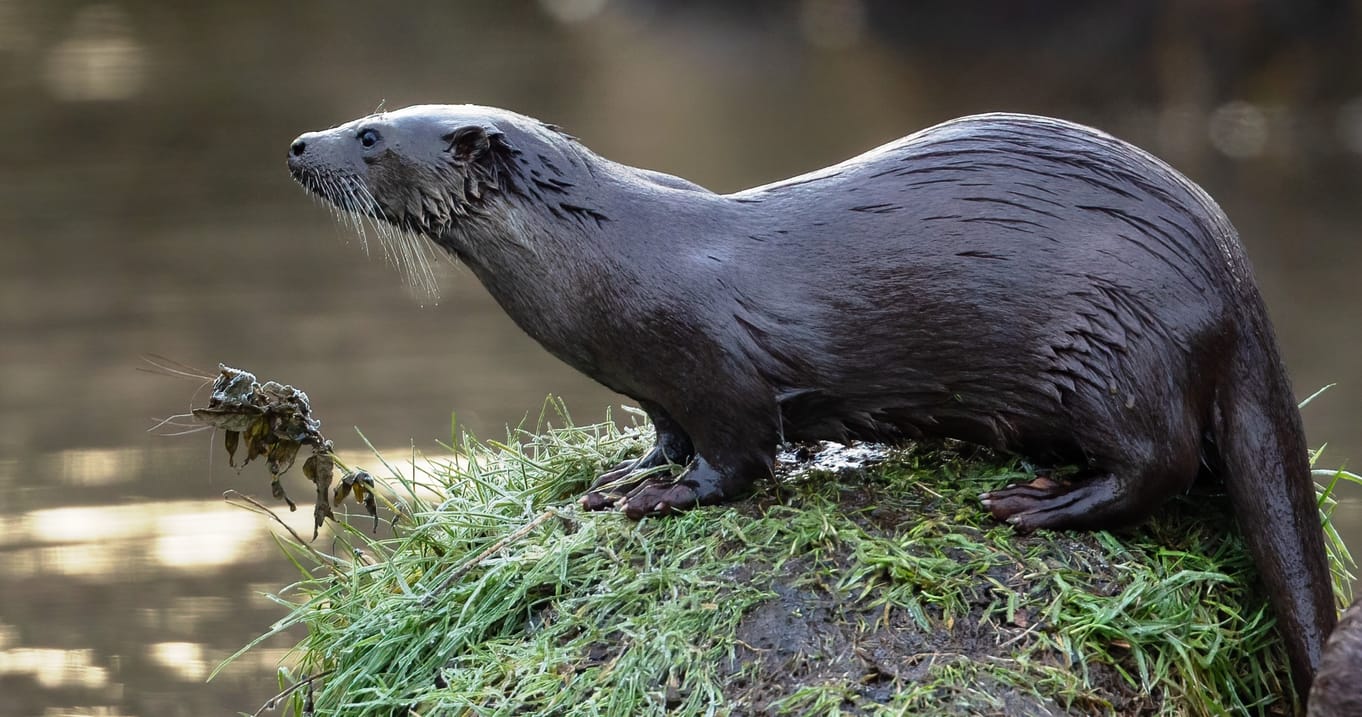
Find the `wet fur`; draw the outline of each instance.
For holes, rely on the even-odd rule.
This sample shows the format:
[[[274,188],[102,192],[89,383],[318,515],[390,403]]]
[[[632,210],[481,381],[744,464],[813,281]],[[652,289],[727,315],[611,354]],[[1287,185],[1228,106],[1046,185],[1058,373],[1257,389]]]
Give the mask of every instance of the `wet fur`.
[[[560,359],[645,407],[659,429],[658,449],[605,475],[585,501],[590,508],[618,505],[635,517],[733,498],[770,470],[775,446],[783,440],[951,436],[1046,461],[1077,463],[1089,473],[1074,486],[1017,485],[985,496],[989,510],[1021,527],[1106,528],[1139,520],[1192,482],[1204,464],[1222,473],[1282,624],[1298,686],[1306,687],[1336,615],[1301,425],[1261,297],[1234,229],[1208,195],[1167,165],[1127,143],[1070,122],[1022,115],[990,114],[948,121],[824,170],[730,195],[714,194],[683,180],[610,162],[551,126],[500,109],[457,106],[408,108],[299,138],[319,149],[290,158],[295,177],[330,200],[323,178],[359,177],[376,201],[370,215],[426,236],[467,263],[516,323]],[[355,147],[355,133],[377,127],[393,145],[372,155]],[[690,465],[678,479],[638,476],[668,461]]]

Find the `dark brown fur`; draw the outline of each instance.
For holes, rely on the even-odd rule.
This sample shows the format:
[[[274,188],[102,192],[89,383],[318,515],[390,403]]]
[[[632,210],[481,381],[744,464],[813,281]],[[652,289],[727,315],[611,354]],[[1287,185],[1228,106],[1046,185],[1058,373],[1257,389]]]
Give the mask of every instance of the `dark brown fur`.
[[[1318,671],[1310,695],[1308,715],[1312,717],[1357,717],[1362,714],[1362,598],[1359,598],[1347,609],[1326,643]]]

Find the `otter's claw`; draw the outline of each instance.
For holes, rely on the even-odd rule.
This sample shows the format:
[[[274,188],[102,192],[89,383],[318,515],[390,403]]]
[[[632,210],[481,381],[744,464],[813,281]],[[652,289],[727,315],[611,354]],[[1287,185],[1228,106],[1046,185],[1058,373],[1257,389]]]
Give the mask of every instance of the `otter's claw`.
[[[607,510],[615,507],[616,503],[624,497],[615,493],[609,493],[593,491],[588,493],[579,499],[579,503],[584,510],[591,511],[596,511]]]
[[[650,515],[667,515],[698,506],[700,502],[700,497],[692,486],[679,482],[655,483],[645,482],[626,497],[620,505],[620,509],[628,518],[637,520]]]
[[[738,478],[729,477],[717,471],[703,458],[697,457],[679,477],[673,477],[667,473],[646,474],[634,481],[635,473],[628,477],[623,488],[618,482],[604,490],[592,490],[582,498],[581,505],[588,510],[600,510],[614,507],[619,509],[628,517],[636,520],[649,515],[668,515],[703,505],[713,505],[744,492],[750,483]]]
[[[1122,482],[1110,473],[1090,476],[1080,481],[1070,482],[1041,477],[1027,483],[1016,484],[980,495],[984,507],[996,518],[1005,521],[1023,531],[1041,529],[1096,528],[1120,523],[1120,516],[1101,512],[1124,496]]]

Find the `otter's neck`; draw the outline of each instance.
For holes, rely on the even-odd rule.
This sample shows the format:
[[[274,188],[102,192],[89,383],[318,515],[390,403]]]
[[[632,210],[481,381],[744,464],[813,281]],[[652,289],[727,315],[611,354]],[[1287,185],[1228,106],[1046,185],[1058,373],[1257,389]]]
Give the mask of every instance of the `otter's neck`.
[[[543,189],[523,196],[509,195],[489,201],[484,212],[454,222],[437,242],[467,265],[491,295],[521,329],[562,360],[591,375],[599,361],[580,337],[585,329],[580,324],[592,317],[617,312],[625,300],[612,292],[612,283],[625,273],[611,254],[612,238],[604,228],[616,219],[605,214],[596,200],[579,192],[549,192]]]
[[[571,168],[534,163],[522,166],[514,189],[486,203],[485,210],[451,224],[438,242],[466,263],[504,310],[526,332],[562,360],[609,385],[602,368],[612,347],[580,340],[583,335],[618,337],[627,341],[668,303],[677,286],[666,278],[677,275],[689,254],[703,250],[704,243],[723,239],[714,232],[732,208],[726,199],[679,179],[622,166],[591,156]]]

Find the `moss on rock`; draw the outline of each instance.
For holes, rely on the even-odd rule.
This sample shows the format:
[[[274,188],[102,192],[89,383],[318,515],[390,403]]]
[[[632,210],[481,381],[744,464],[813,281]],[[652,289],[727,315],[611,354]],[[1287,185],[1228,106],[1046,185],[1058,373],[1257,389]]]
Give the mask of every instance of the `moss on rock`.
[[[295,677],[323,674],[292,694],[295,714],[309,698],[317,715],[918,715],[1198,715],[1294,713],[1284,654],[1226,500],[1213,486],[1171,502],[1153,521],[1120,534],[1040,532],[1023,536],[989,518],[976,494],[1028,476],[1015,461],[957,443],[918,445],[887,451],[877,464],[843,471],[803,470],[808,455],[746,501],[632,523],[617,513],[582,513],[573,502],[600,468],[647,447],[650,431],[602,425],[519,434],[503,445],[464,441],[461,460],[442,465],[437,498],[408,484],[393,485],[401,516],[383,540],[342,525],[330,555],[286,542],[305,577],[279,594],[294,610],[268,634],[305,624],[308,636],[296,648]]]

